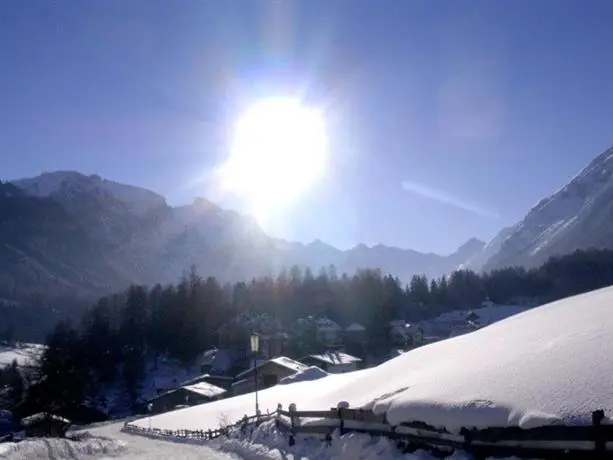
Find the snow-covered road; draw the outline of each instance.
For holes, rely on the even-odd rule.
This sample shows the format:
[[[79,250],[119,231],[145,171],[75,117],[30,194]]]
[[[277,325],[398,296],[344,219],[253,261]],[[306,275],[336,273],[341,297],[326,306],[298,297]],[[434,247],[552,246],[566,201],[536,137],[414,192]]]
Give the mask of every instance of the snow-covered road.
[[[199,459],[204,460],[239,460],[237,456],[216,451],[206,446],[167,442],[127,434],[120,431],[124,423],[115,423],[88,430],[92,437],[81,441],[71,441],[63,439],[45,439],[29,440],[15,444],[9,443],[0,445],[0,459],[22,460],[41,459],[39,460],[112,459],[183,460]]]

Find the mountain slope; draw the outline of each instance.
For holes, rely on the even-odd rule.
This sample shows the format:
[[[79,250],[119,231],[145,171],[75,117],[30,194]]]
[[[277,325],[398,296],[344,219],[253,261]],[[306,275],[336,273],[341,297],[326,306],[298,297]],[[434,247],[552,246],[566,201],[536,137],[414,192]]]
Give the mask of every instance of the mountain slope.
[[[484,266],[486,270],[513,265],[522,265],[528,267],[533,267],[543,263],[550,257],[559,254],[566,254],[578,249],[595,248],[613,248],[613,148],[610,148],[597,157],[565,186],[550,196],[540,201],[519,224],[514,227],[499,249]]]
[[[339,273],[353,273],[361,268],[378,268],[408,281],[413,274],[420,273],[435,276],[450,272],[482,250],[484,243],[472,238],[452,255],[443,256],[379,245],[372,247],[361,245],[344,252],[320,241],[306,244],[285,241],[269,237],[252,218],[222,208],[201,198],[186,206],[170,207],[162,196],[146,190],[75,172],[61,171],[27,179],[21,179],[4,185],[7,209],[17,210],[35,207],[26,220],[17,211],[3,216],[5,232],[0,234],[0,246],[4,255],[2,276],[18,278],[25,276],[31,289],[39,285],[51,286],[59,280],[58,288],[71,288],[86,292],[120,289],[132,282],[148,284],[174,282],[192,265],[196,265],[202,276],[214,276],[224,283],[275,274],[296,265],[316,271],[334,265]],[[27,260],[27,276],[21,271],[23,260]]]
[[[89,236],[84,227],[65,210],[58,202],[49,198],[29,196],[13,185],[0,183],[0,291],[4,297],[15,298],[23,297],[34,291],[41,293],[64,292],[79,288],[92,292],[104,292],[121,282],[121,278],[109,263],[104,252]]]

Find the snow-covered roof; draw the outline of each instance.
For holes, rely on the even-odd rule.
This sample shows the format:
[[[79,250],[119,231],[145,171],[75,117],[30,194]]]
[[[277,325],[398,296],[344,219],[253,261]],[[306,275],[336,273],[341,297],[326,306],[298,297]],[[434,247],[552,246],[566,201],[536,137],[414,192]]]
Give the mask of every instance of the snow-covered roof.
[[[308,367],[304,364],[284,356],[280,356],[275,358],[264,361],[257,364],[256,367],[259,368],[269,363],[274,363],[278,365],[294,372],[302,371]],[[254,370],[256,368],[252,367],[251,368],[241,373],[236,376],[237,379],[242,379]]]
[[[67,419],[53,414],[49,414],[41,412],[42,413],[37,413],[24,418],[20,421],[23,426],[28,426],[35,423],[41,422],[45,420],[49,419],[55,422],[70,424],[71,422]]]
[[[320,368],[316,366],[310,366],[296,373],[286,377],[282,378],[279,382],[279,384],[287,384],[305,381],[310,381],[317,380],[324,377],[328,376],[329,374]]]
[[[349,401],[350,407],[370,409],[379,414],[384,414],[391,425],[417,420],[456,433],[461,427],[476,428],[518,426],[525,429],[554,423],[591,424],[593,410],[613,408],[613,307],[613,286],[545,305],[511,317],[468,334],[417,348],[375,367],[350,373],[330,375],[323,379],[276,386],[258,392],[261,411],[274,411],[279,403],[285,407],[294,402],[299,410],[320,410],[336,406],[341,401]],[[151,421],[144,419],[134,421],[135,425],[170,429],[187,428],[201,429],[216,428],[221,413],[234,421],[253,412],[253,394],[247,394],[201,406],[155,416]]]
[[[345,329],[347,330],[345,331],[352,332],[359,332],[367,330],[361,325],[357,323],[353,323]]]
[[[316,320],[316,325],[318,329],[329,329],[338,330],[342,329],[337,323],[330,319],[326,318],[321,318]]]
[[[359,358],[342,352],[325,352],[327,353],[309,355],[309,357],[331,365],[351,364],[352,363],[360,362],[363,361]]]
[[[226,390],[206,382],[200,382],[195,384],[189,385],[182,387],[184,389],[188,391],[193,392],[206,397],[212,398],[216,396],[220,395],[226,392]]]

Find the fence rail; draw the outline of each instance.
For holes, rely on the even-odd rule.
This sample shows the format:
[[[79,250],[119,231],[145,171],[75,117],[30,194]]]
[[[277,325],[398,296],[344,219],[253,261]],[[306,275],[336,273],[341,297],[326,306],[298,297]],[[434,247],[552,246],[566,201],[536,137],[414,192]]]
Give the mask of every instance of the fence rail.
[[[185,429],[173,430],[138,426],[128,422],[125,423],[122,431],[134,434],[143,434],[156,437],[167,438],[174,438],[198,440],[211,440],[223,436],[227,436],[231,430],[238,428],[243,428],[257,423],[270,418],[270,415],[259,416],[256,415],[252,416],[246,416],[237,422],[231,425],[212,430],[189,430]]]
[[[438,429],[421,422],[405,423],[393,426],[388,423],[384,414],[378,414],[362,409],[351,409],[342,407],[325,411],[297,411],[294,404],[287,411],[279,407],[277,411],[276,425],[279,430],[288,434],[290,446],[295,443],[296,435],[303,434],[320,435],[331,441],[332,432],[338,430],[341,435],[350,432],[366,433],[371,435],[388,437],[411,449],[426,448],[443,450],[462,449],[478,457],[494,456],[509,457],[513,456],[561,459],[569,458],[586,459],[613,459],[613,425],[603,425],[604,411],[600,410],[592,412],[592,425],[564,426],[547,426],[530,429],[512,427],[480,429],[463,429],[457,434]]]
[[[228,435],[234,429],[256,425],[262,421],[274,418],[277,429],[288,435],[289,446],[295,444],[297,435],[316,435],[330,442],[334,432],[338,430],[341,435],[352,432],[392,439],[408,450],[421,448],[445,451],[460,449],[468,452],[479,458],[490,457],[509,457],[567,459],[613,459],[613,425],[604,424],[604,410],[593,411],[591,425],[565,426],[547,426],[530,429],[523,429],[515,427],[505,427],[481,429],[463,429],[458,433],[453,433],[430,426],[422,422],[403,423],[393,426],[388,423],[384,414],[377,414],[368,410],[341,407],[318,411],[298,411],[292,403],[287,411],[280,406],[273,414],[245,417],[232,425],[212,430],[167,430],[139,427],[126,421],[123,431],[157,437],[202,440],[209,440]]]

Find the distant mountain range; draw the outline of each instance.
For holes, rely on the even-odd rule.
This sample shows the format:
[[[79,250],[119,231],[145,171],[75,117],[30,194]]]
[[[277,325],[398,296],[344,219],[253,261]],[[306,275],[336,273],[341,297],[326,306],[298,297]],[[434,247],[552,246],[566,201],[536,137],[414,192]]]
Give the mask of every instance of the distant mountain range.
[[[487,244],[475,238],[469,240],[451,255],[445,256],[379,245],[368,247],[362,244],[344,252],[319,240],[306,245],[269,237],[251,217],[241,215],[201,198],[186,206],[170,207],[162,196],[148,190],[70,171],[46,173],[36,177],[0,184],[0,297],[21,298],[33,292],[93,294],[108,293],[134,283],[148,284],[174,282],[192,265],[196,265],[202,276],[214,276],[224,283],[276,274],[295,265],[312,270],[315,274],[323,267],[335,266],[338,273],[353,273],[360,268],[378,268],[408,281],[414,274],[425,274],[430,277],[449,273],[459,267],[482,271],[516,265],[528,267],[538,266],[552,256],[590,247],[613,249],[613,148],[598,156],[566,186],[538,203],[521,222],[503,230]]]
[[[408,281],[413,274],[422,273],[432,276],[448,273],[480,252],[486,243],[475,239],[469,240],[454,253],[446,256],[378,245],[373,247],[360,245],[345,252],[320,241],[305,244],[268,237],[252,218],[222,208],[200,197],[187,206],[171,207],[162,196],[148,190],[70,171],[48,173],[0,185],[0,296],[18,298],[33,292],[98,294],[120,289],[133,282],[146,284],[174,282],[192,265],[196,265],[202,276],[214,276],[223,282],[246,280],[259,276],[276,274],[295,265],[310,268],[315,274],[323,267],[335,266],[338,273],[353,273],[360,268],[378,268]]]

